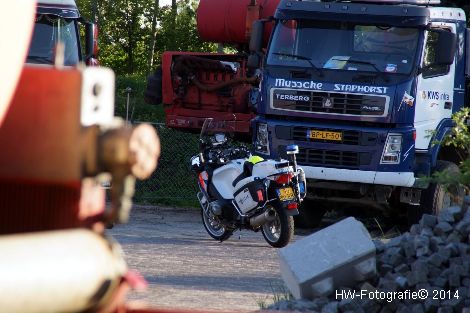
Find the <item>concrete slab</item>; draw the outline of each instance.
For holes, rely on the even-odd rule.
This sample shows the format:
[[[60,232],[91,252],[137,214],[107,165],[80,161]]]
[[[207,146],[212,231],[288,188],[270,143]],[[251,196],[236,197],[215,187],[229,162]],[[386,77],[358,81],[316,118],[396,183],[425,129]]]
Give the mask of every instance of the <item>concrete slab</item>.
[[[344,286],[352,286],[357,282],[373,277],[376,273],[375,246],[368,232],[362,223],[351,217],[334,224],[294,243],[278,251],[280,262],[281,275],[285,283],[295,298],[311,298],[319,296],[326,296],[332,294],[336,288]]]

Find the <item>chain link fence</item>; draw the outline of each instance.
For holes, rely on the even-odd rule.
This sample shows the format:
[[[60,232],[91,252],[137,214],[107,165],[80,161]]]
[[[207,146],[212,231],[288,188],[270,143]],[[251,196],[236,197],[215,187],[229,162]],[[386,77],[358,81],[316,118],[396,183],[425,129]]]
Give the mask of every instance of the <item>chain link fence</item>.
[[[141,181],[137,181],[134,199],[134,203],[145,204],[159,204],[181,206],[198,206],[196,195],[196,179],[190,169],[190,158],[198,153],[198,135],[185,133],[172,129],[168,128],[162,123],[154,123],[153,125],[156,129],[159,135],[162,149],[160,158],[157,169],[148,180]]]

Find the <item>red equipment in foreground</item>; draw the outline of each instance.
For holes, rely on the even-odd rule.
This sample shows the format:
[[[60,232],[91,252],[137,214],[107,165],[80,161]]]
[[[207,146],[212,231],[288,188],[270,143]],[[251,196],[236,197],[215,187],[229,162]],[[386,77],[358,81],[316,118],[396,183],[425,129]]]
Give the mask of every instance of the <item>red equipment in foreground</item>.
[[[198,8],[197,19],[198,30],[202,39],[223,44],[234,44],[238,49],[240,54],[176,52],[168,51],[163,54],[161,67],[157,68],[155,74],[149,77],[147,89],[145,96],[148,103],[155,104],[163,103],[165,107],[166,121],[167,126],[187,131],[195,131],[201,128],[205,118],[212,117],[218,120],[234,120],[236,134],[246,136],[250,134],[250,122],[255,116],[255,109],[251,104],[258,95],[250,91],[260,83],[256,74],[248,69],[247,65],[248,53],[248,45],[253,22],[273,15],[280,0],[201,0]],[[265,33],[265,47],[270,33],[269,26]]]

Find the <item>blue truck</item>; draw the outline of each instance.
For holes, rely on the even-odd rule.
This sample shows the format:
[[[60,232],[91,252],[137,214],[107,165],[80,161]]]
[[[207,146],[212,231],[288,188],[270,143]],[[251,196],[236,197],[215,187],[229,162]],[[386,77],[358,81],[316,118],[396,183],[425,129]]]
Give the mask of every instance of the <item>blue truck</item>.
[[[308,196],[311,201],[306,201],[301,210],[302,220],[309,225],[317,223],[327,209],[334,209],[346,205],[370,205],[393,214],[399,208],[413,221],[423,213],[437,213],[443,208],[460,202],[465,192],[465,186],[445,186],[425,180],[437,171],[458,172],[458,165],[468,154],[440,144],[453,128],[452,114],[468,105],[470,64],[470,41],[465,12],[459,8],[440,7],[440,0],[409,0],[309,1],[281,0],[272,17],[258,20],[252,26],[249,46],[250,54],[245,61],[231,56],[230,61],[241,64],[240,68],[261,78],[257,83],[251,83],[247,98],[256,116],[253,120],[251,129],[256,154],[272,158],[282,157],[285,146],[295,143],[300,147],[298,162],[305,171],[308,182]],[[191,79],[185,80],[183,71],[179,74],[176,68],[163,64],[163,94],[166,87],[180,92],[179,101],[184,102],[192,92],[181,93],[181,85],[191,88]],[[272,27],[269,44],[263,45],[267,27]],[[219,54],[207,59],[225,61]],[[178,62],[178,57],[168,58],[173,65]],[[192,73],[202,81],[205,77],[200,73]],[[164,104],[171,105],[176,96]],[[206,89],[197,94],[215,91]],[[207,85],[218,83],[206,80]]]
[[[435,213],[461,199],[464,191],[463,187],[447,188],[438,184],[430,184],[421,179],[441,170],[455,171],[464,154],[436,143],[448,136],[453,125],[451,115],[466,106],[469,54],[465,12],[458,8],[438,7],[439,1],[408,0],[400,1],[380,1],[316,2],[283,0],[279,5],[274,17],[275,25],[264,63],[261,87],[254,129],[257,153],[276,158],[285,146],[294,142],[300,146],[298,160],[304,169],[309,180],[309,193],[312,198],[351,203],[367,202],[385,207],[405,203],[411,219],[417,213]],[[259,21],[257,27],[262,28],[263,21]]]

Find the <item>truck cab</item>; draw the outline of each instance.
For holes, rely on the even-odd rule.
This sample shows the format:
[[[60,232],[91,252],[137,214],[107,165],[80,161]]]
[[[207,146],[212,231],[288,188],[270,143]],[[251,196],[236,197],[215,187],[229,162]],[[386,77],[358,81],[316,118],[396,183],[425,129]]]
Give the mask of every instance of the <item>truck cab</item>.
[[[76,65],[80,62],[85,62],[89,65],[97,65],[97,55],[98,51],[97,38],[98,33],[96,25],[85,21],[81,16],[74,0],[39,0],[37,4],[37,8],[33,34],[26,62],[32,64],[54,64],[54,56],[57,43],[61,41],[64,45],[64,66],[72,66]],[[80,40],[80,27],[84,27],[85,38],[84,42]]]
[[[273,19],[275,25],[262,66],[262,79],[257,107],[257,117],[253,124],[255,148],[258,154],[275,158],[281,156],[285,146],[294,143],[300,146],[298,162],[304,169],[309,182],[309,197],[336,202],[367,203],[388,208],[393,203],[411,205],[419,212],[437,213],[443,206],[450,205],[462,197],[463,189],[458,187],[453,194],[444,193],[442,186],[422,180],[438,170],[456,171],[456,165],[461,161],[456,150],[440,145],[440,141],[448,135],[453,125],[451,115],[465,107],[465,100],[468,95],[468,41],[465,12],[458,8],[439,7],[440,0],[384,0],[324,2],[281,0]],[[253,35],[254,47],[260,39]],[[260,25],[269,21],[257,21]],[[263,51],[251,51],[259,55]]]

